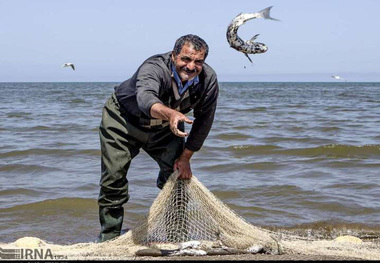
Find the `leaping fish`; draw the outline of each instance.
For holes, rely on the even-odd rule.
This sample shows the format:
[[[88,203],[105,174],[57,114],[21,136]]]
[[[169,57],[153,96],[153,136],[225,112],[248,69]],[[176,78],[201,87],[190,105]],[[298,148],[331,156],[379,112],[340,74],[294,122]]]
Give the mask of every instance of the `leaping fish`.
[[[253,41],[260,35],[258,34],[254,35],[250,40],[245,41],[240,38],[237,33],[238,29],[242,25],[247,21],[256,18],[261,18],[273,20],[280,21],[280,20],[270,17],[270,10],[273,6],[264,9],[256,13],[241,13],[234,18],[229,25],[226,33],[228,44],[229,42],[230,46],[240,52],[244,53],[252,64],[252,61],[248,54],[257,54],[267,52],[268,48],[265,44]]]

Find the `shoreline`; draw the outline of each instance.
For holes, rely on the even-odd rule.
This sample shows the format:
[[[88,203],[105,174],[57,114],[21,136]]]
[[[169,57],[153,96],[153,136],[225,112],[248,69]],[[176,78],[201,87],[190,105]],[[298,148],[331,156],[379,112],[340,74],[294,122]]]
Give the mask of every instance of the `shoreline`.
[[[285,248],[284,253],[278,255],[261,253],[251,254],[211,255],[195,256],[176,255],[170,256],[135,256],[137,250],[147,247],[132,244],[125,238],[120,238],[102,243],[81,243],[70,245],[62,245],[50,244],[36,237],[27,237],[21,238],[12,243],[0,243],[0,248],[3,250],[2,259],[14,259],[53,260],[92,260],[96,261],[105,260],[152,261],[195,261],[199,260],[206,261],[256,261],[299,260],[316,261],[320,260],[339,261],[345,260],[349,261],[356,260],[380,260],[380,244],[376,242],[363,242],[359,239],[351,236],[346,236],[339,240],[327,241],[298,241],[300,240],[283,241],[282,244]],[[4,251],[19,251],[19,258],[4,258]],[[40,252],[42,256],[39,258],[33,257],[33,252]],[[24,256],[29,253],[29,258]]]

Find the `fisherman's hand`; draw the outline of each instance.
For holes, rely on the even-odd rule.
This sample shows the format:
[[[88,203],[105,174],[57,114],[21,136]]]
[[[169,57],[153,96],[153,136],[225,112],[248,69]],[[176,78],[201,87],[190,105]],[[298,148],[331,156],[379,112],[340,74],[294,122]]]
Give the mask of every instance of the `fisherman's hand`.
[[[189,124],[191,124],[194,122],[189,119],[183,114],[164,105],[160,103],[156,103],[151,106],[150,112],[151,116],[155,118],[169,121],[170,128],[173,133],[177,136],[182,137],[188,136],[190,134],[180,131],[177,126],[179,122],[185,122]]]
[[[180,157],[175,161],[173,169],[176,171],[177,169],[178,171],[178,178],[181,179],[189,179],[193,176],[192,175],[190,164],[190,160],[194,152],[186,148],[185,148]]]
[[[193,176],[192,175],[190,164],[190,159],[183,157],[182,156],[176,160],[174,166],[174,170],[178,170],[178,178],[181,179],[189,179]]]
[[[189,119],[183,114],[179,112],[175,111],[173,111],[170,116],[169,121],[170,128],[173,133],[177,136],[182,137],[188,136],[189,134],[185,132],[180,131],[178,128],[178,123],[181,122],[185,122],[192,125],[193,121]]]

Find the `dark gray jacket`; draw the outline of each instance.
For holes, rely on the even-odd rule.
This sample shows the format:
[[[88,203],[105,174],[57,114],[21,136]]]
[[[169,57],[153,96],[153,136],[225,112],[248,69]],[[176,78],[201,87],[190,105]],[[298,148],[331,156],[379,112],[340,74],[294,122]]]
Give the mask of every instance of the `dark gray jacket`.
[[[199,83],[188,88],[188,92],[186,92],[180,96],[175,94],[173,90],[173,81],[171,69],[171,52],[156,55],[149,58],[142,64],[131,78],[125,81],[119,86],[115,87],[115,93],[119,103],[127,114],[142,119],[152,119],[150,112],[151,106],[156,103],[161,103],[173,109],[176,109],[185,114],[193,110],[194,121],[188,138],[185,145],[186,148],[193,151],[198,151],[202,146],[211,128],[214,118],[219,90],[219,88],[216,74],[212,68],[205,63],[202,71],[199,77]]]

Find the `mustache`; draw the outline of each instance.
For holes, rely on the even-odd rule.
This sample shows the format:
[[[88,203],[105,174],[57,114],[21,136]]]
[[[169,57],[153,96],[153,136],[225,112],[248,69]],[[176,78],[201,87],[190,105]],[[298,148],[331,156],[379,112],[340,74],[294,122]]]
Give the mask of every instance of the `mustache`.
[[[186,67],[185,67],[181,69],[187,73],[192,74],[193,73],[197,73],[197,69],[193,68],[195,69],[191,70]]]

